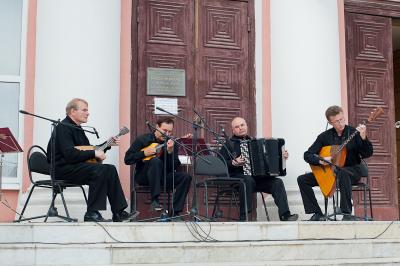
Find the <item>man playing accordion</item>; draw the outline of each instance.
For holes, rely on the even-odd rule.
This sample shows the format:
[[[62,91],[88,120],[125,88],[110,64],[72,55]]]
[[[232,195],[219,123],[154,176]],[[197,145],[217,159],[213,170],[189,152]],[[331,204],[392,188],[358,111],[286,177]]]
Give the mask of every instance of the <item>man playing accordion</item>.
[[[299,218],[297,214],[291,214],[289,209],[286,191],[283,182],[280,178],[268,175],[260,176],[253,176],[248,171],[248,159],[241,153],[246,153],[243,149],[243,141],[252,139],[247,135],[248,129],[246,121],[242,117],[237,117],[232,120],[231,124],[233,136],[227,141],[226,145],[221,148],[220,152],[226,160],[229,169],[229,173],[232,178],[242,178],[246,186],[246,194],[243,189],[240,189],[240,220],[245,220],[246,214],[245,215],[244,197],[247,197],[247,208],[249,212],[252,210],[252,200],[254,192],[265,192],[271,194],[278,209],[280,221],[295,221]],[[288,154],[285,150],[282,155],[286,159],[288,158]]]

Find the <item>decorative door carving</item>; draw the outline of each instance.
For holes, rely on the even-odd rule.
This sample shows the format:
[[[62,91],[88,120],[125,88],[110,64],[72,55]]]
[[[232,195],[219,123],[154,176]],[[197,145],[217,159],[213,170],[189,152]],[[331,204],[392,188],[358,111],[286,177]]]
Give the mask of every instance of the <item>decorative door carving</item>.
[[[237,115],[247,118],[251,133],[255,134],[255,91],[254,82],[255,78],[254,63],[254,20],[253,1],[215,0],[138,0],[135,13],[137,24],[132,26],[137,35],[137,44],[133,39],[133,71],[137,72],[132,74],[133,85],[132,112],[132,128],[136,128],[132,133],[132,137],[147,131],[145,120],[155,121],[153,97],[146,94],[146,73],[148,67],[171,68],[185,69],[186,77],[186,97],[173,97],[178,99],[179,115],[191,121],[194,120],[193,107],[203,115],[210,127],[219,131],[224,125],[230,133],[230,120]],[[176,119],[176,130],[175,135],[179,136],[191,131],[191,125]],[[209,134],[206,141],[210,142],[212,138]]]
[[[378,220],[387,220],[398,219],[397,187],[395,135],[394,120],[394,110],[393,79],[391,18],[346,12],[346,41],[347,63],[348,87],[349,121],[351,125],[356,125],[367,118],[374,107],[379,106],[384,109],[385,114],[367,126],[369,138],[374,145],[374,155],[368,160],[369,174],[371,178],[372,194],[374,210],[374,218]],[[357,213],[362,207],[363,199],[360,194],[354,199]]]
[[[145,124],[146,120],[155,122],[154,105],[154,97],[178,98],[178,114],[190,121],[194,120],[193,107],[204,116],[209,126],[219,132],[222,125],[230,133],[230,122],[234,116],[242,116],[247,120],[251,134],[255,134],[255,110],[254,27],[254,0],[133,0],[132,39],[132,115],[131,119],[132,139],[148,130]],[[147,95],[147,67],[184,69],[186,74],[185,87],[185,96],[181,97],[173,96],[153,96]],[[175,136],[179,136],[192,131],[191,125],[176,118],[175,131]],[[143,217],[152,215],[142,210],[147,210],[149,206],[142,206],[150,201],[141,195],[140,204]],[[206,138],[206,142],[213,142],[213,136],[202,131],[201,136]],[[200,194],[198,200],[200,209],[204,198]],[[190,194],[187,199],[192,199]]]

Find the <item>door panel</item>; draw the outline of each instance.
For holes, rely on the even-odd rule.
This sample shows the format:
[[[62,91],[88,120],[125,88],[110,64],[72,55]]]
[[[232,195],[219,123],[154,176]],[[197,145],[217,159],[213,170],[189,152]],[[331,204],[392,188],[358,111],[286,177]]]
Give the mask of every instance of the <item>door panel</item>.
[[[137,10],[138,30],[137,44],[138,74],[137,88],[132,88],[137,97],[137,105],[132,108],[135,115],[132,121],[136,120],[137,134],[146,132],[145,120],[155,121],[154,108],[154,96],[146,95],[147,67],[175,68],[186,69],[186,97],[178,97],[178,114],[191,121],[195,118],[192,106],[204,116],[209,126],[217,131],[223,126],[227,127],[227,132],[230,132],[230,122],[233,117],[242,116],[247,119],[251,134],[255,134],[254,93],[254,67],[249,69],[249,63],[254,62],[249,56],[249,41],[251,43],[248,13],[249,5],[247,1],[217,0],[180,0],[175,1],[139,0]],[[188,123],[177,120],[175,136],[191,131],[191,127]],[[202,135],[209,143],[213,138],[203,131]]]
[[[178,107],[179,115],[187,119],[191,120],[191,108],[194,104],[193,79],[194,66],[192,53],[193,35],[193,0],[156,1],[140,0],[138,7],[138,80],[137,95],[138,93],[137,107],[133,109],[137,117],[137,133],[140,134],[148,130],[145,125],[145,120],[156,122],[156,117],[154,114],[154,96],[146,95],[146,91],[147,67],[171,68],[185,69],[186,77],[186,97],[171,97],[178,98]],[[186,132],[190,131],[190,125],[179,120],[176,120],[175,135],[180,136]],[[155,96],[164,98],[167,96]]]
[[[391,38],[391,18],[346,12],[346,42],[348,86],[349,122],[353,126],[367,119],[372,109],[378,106],[384,108],[385,114],[367,126],[369,138],[374,145],[374,155],[368,160],[369,172],[371,179],[372,193],[374,212],[374,218],[380,220],[390,220],[398,218],[397,195],[397,181],[395,160],[396,156],[394,120],[393,74]],[[357,196],[354,200],[356,212],[361,211],[363,198]]]
[[[253,118],[250,118],[249,106],[254,103],[254,98],[249,97],[252,95],[249,79],[248,54],[249,41],[248,24],[248,3],[244,2],[232,1],[205,0],[200,2],[199,13],[200,22],[199,25],[198,61],[198,71],[199,75],[198,84],[196,91],[196,104],[201,111],[205,116],[211,127],[218,129],[222,126],[227,127],[227,132],[230,132],[230,121],[237,116],[242,116],[249,121],[250,129],[254,128]]]
[[[179,115],[192,122],[196,116],[193,111],[193,107],[205,118],[209,127],[220,133],[221,125],[230,133],[230,122],[233,117],[242,116],[247,119],[250,134],[255,134],[255,102],[254,35],[254,1],[212,0],[133,0],[133,10],[132,33],[132,69],[137,71],[132,74],[132,128],[137,129],[132,131],[131,139],[135,139],[137,135],[148,132],[145,120],[155,122],[157,117],[154,113],[154,97],[178,98],[178,107]],[[147,67],[185,69],[186,77],[185,83],[186,95],[182,97],[170,96],[153,96],[147,95]],[[191,125],[176,118],[174,135],[179,136],[192,131]],[[154,215],[147,212],[146,197],[141,194],[138,202],[142,218]],[[200,137],[204,137],[207,143],[214,142],[214,137],[201,130]],[[199,193],[198,201],[200,212],[204,213],[204,197]],[[188,202],[192,199],[189,193]]]

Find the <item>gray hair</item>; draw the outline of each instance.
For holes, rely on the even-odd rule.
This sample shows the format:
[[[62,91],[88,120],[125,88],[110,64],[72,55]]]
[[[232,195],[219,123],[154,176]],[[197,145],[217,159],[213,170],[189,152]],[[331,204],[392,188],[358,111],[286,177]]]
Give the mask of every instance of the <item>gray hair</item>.
[[[78,110],[78,103],[81,102],[86,103],[84,104],[88,105],[88,102],[86,100],[79,98],[75,98],[68,102],[68,103],[66,107],[66,115],[69,115],[72,109],[77,110]]]

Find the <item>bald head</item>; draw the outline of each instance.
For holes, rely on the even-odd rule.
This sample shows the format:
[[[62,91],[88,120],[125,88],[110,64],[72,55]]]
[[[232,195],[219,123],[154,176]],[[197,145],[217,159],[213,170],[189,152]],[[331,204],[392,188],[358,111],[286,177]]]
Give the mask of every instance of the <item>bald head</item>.
[[[236,117],[232,120],[231,124],[233,136],[234,135],[238,137],[243,137],[247,135],[247,132],[248,130],[246,121],[241,117]]]

